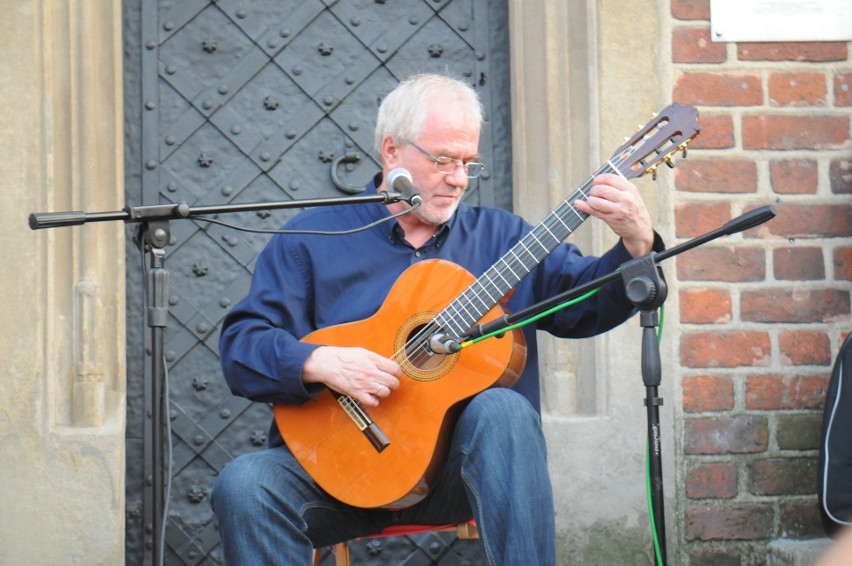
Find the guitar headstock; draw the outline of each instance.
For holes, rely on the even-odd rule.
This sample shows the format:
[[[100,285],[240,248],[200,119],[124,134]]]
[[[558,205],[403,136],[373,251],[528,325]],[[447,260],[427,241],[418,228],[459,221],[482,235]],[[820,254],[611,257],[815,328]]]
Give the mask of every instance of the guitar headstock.
[[[610,163],[614,166],[628,179],[639,177],[651,171],[655,180],[658,165],[662,162],[673,168],[672,156],[679,151],[686,157],[687,145],[700,131],[697,108],[673,103],[654,116],[649,122],[642,127],[613,154]]]

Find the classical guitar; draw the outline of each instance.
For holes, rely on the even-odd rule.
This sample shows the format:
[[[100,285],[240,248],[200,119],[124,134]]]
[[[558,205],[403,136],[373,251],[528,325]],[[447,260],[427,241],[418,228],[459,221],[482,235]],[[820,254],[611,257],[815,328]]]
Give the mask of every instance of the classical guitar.
[[[500,302],[517,284],[588,217],[573,206],[577,199],[586,199],[594,174],[478,279],[459,266],[443,260],[429,260],[413,265],[398,278],[380,309],[369,319],[320,329],[301,339],[306,343],[366,347],[398,362],[404,371],[399,388],[378,407],[367,410],[351,397],[328,390],[301,405],[275,405],[275,421],[288,447],[316,482],[337,500],[359,507],[403,508],[423,499],[438,480],[455,414],[462,401],[492,386],[511,387],[520,376],[526,360],[526,345],[519,329],[498,338],[486,340],[452,354],[433,341],[439,335],[462,337],[471,326],[505,315]],[[655,171],[660,162],[672,166],[672,156],[681,150],[685,156],[687,143],[699,132],[696,109],[673,103],[627,140],[595,174],[614,173],[631,179]]]

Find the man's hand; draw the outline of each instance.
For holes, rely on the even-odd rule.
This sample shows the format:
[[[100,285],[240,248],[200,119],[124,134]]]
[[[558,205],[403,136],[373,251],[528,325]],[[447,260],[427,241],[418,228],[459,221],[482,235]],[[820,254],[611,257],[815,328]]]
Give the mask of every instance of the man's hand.
[[[364,348],[321,346],[313,351],[308,357],[303,367],[302,378],[305,383],[322,383],[335,391],[352,397],[365,406],[372,407],[378,406],[380,400],[389,396],[393,390],[398,389],[401,370],[397,363]]]
[[[654,235],[650,214],[643,201],[636,185],[620,176],[613,174],[603,174],[594,178],[587,200],[576,200],[573,205],[582,212],[605,221],[615,233],[621,237],[628,252],[635,258],[643,256],[652,251]]]

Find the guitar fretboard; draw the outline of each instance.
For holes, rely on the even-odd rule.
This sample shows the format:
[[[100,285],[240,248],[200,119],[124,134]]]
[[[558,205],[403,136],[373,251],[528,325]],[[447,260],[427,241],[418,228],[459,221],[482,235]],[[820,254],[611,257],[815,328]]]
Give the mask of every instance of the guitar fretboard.
[[[530,271],[538,265],[585,221],[588,215],[576,209],[574,203],[578,200],[586,200],[594,177],[602,173],[620,173],[609,161],[551,212],[458,297],[436,316],[433,322],[452,336],[461,337],[520,282]]]

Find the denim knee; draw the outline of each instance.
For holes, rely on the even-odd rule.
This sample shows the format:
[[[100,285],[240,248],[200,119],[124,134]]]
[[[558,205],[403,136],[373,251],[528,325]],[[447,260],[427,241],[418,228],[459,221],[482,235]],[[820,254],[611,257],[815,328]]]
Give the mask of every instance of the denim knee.
[[[511,389],[503,388],[490,388],[475,396],[465,411],[465,415],[477,419],[484,418],[492,425],[510,427],[516,432],[520,432],[528,426],[530,431],[539,431],[541,427],[541,421],[540,416],[529,401],[521,394]]]

